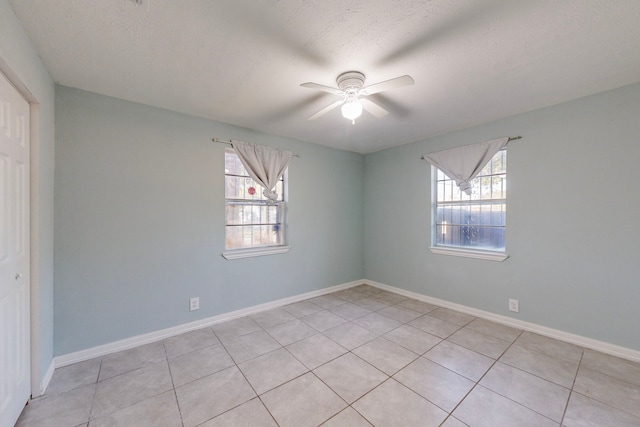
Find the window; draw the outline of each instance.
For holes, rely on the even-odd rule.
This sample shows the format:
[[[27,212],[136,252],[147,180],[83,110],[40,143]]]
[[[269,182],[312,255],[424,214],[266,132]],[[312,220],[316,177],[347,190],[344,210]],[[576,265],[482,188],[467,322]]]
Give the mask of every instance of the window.
[[[275,204],[267,204],[267,198],[262,194],[263,188],[250,177],[234,150],[226,150],[225,155],[225,203],[226,217],[225,250],[282,248],[286,243],[286,226],[287,173],[285,173],[276,186],[275,190],[278,194],[278,198]],[[268,251],[263,250],[252,253],[259,255],[283,252],[276,250]],[[225,253],[224,256],[230,260],[229,253]]]
[[[499,260],[505,260],[506,202],[507,191],[506,184],[506,163],[507,157],[506,148],[496,153],[478,175],[470,182],[473,194],[469,195],[459,189],[455,182],[434,166],[431,167],[434,172],[433,187],[433,219],[432,248],[434,252]]]

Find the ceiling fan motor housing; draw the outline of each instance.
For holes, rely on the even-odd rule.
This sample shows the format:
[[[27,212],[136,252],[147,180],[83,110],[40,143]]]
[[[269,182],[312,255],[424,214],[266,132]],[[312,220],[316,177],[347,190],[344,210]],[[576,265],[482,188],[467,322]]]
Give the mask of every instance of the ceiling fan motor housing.
[[[349,71],[341,74],[337,77],[336,81],[339,88],[341,90],[348,94],[349,93],[357,93],[364,85],[365,77],[363,73],[355,71]]]
[[[365,75],[358,71],[348,71],[338,75],[336,81],[338,88],[328,86],[311,82],[301,84],[302,87],[318,90],[335,95],[342,96],[343,99],[330,104],[308,118],[310,120],[314,120],[330,111],[338,106],[342,106],[343,116],[353,121],[361,114],[363,109],[367,111],[375,117],[380,118],[388,114],[388,111],[381,107],[372,100],[365,97],[387,90],[414,84],[414,80],[408,75],[401,76],[364,87],[365,79]]]

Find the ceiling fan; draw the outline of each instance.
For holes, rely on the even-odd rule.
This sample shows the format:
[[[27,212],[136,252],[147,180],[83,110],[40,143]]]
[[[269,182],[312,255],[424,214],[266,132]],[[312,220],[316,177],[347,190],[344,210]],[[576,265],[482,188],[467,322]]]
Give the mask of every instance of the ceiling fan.
[[[412,77],[405,75],[370,85],[364,87],[365,77],[363,73],[356,71],[349,71],[341,74],[337,77],[336,81],[338,88],[331,87],[311,82],[301,84],[302,87],[318,90],[341,96],[343,98],[331,104],[317,112],[308,118],[308,120],[314,120],[341,105],[342,115],[354,124],[356,118],[360,117],[363,109],[367,111],[377,118],[383,117],[389,112],[365,96],[400,87],[412,85],[415,83]]]

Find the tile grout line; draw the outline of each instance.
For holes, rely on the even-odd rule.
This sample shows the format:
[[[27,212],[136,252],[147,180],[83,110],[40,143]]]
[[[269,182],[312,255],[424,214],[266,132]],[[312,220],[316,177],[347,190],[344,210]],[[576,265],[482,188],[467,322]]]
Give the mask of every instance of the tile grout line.
[[[564,422],[569,405],[569,403],[571,400],[572,393],[574,393],[574,389],[575,385],[580,369],[584,355],[585,349],[583,348],[581,352],[580,360],[579,360],[575,375],[574,376],[569,395],[567,399],[561,419],[560,424],[562,426]]]
[[[149,399],[154,398],[171,390],[167,390],[148,396],[144,399],[127,404],[124,406],[115,409],[111,412],[104,414],[99,417],[96,417],[96,419],[103,418],[130,407],[134,406],[143,402]],[[107,378],[102,381],[98,381],[98,383],[112,380],[112,379],[138,371],[142,370],[152,365],[159,364],[163,362],[159,362],[147,363],[146,360],[140,366],[136,368],[129,371],[123,372],[113,376],[114,377]],[[168,359],[166,352],[166,348],[164,344],[164,340],[156,342],[157,343],[161,342],[167,365],[172,383],[172,390],[175,390],[169,364]],[[94,403],[97,396],[97,386],[96,389],[93,403]],[[93,411],[94,405],[92,404],[91,412]],[[100,371],[102,368],[102,359],[101,364]]]
[[[422,354],[417,353],[401,345],[387,339],[383,336],[403,326],[408,325],[411,321],[416,319],[412,319],[407,322],[402,322],[395,319],[392,319],[386,316],[385,317],[400,323],[401,324],[391,330],[381,334],[371,331],[356,323],[353,321],[360,318],[369,315],[367,314],[347,322],[361,327],[370,332],[376,335],[376,337],[348,351],[339,358],[347,354],[351,354],[363,362],[380,372],[387,377],[387,378],[377,385],[359,397],[351,404],[345,401],[350,409],[351,408],[368,422],[370,421],[355,408],[354,409],[353,404],[357,402],[381,386],[385,383],[392,379],[408,389],[419,396],[423,399],[446,412],[448,412],[436,405],[432,402],[425,398],[414,390],[394,378],[394,375],[414,362],[428,352],[429,350],[426,351]],[[361,357],[356,353],[354,353],[354,350],[358,349],[379,338],[382,338],[412,353],[417,355],[417,357],[413,359],[408,363],[399,369],[391,375],[388,374]],[[402,302],[401,300],[400,302],[379,309],[368,314],[375,313],[389,307],[396,306]],[[316,377],[326,385],[326,386],[340,397],[343,398],[337,392],[316,375]],[[425,313],[417,317],[421,317],[427,314],[426,313]],[[441,341],[441,342],[445,339],[438,337]],[[330,361],[325,363],[325,364],[330,363]],[[335,414],[332,418],[338,414]],[[380,313],[383,316],[385,315]],[[338,358],[332,359],[334,360]],[[340,345],[339,343],[336,344]]]
[[[495,359],[491,365],[484,373],[474,384],[471,388],[460,400],[451,411],[447,417],[453,416],[453,414],[462,403],[473,391],[477,386],[481,386],[480,383],[482,380],[489,372],[498,362],[500,357],[506,353],[511,346],[513,346],[516,340],[521,336],[524,331],[521,331],[519,335],[514,340],[502,353],[499,357]],[[510,400],[526,408],[527,407],[518,403],[510,399]],[[447,369],[449,368],[443,367]],[[498,394],[500,393],[495,393]]]
[[[269,390],[262,394],[258,394],[253,385],[249,382],[244,373],[240,368],[237,362],[229,355],[234,364],[243,376],[252,389],[256,395],[256,397],[260,398],[261,401],[273,419],[273,416],[266,406],[262,400],[261,396],[270,391],[276,389],[276,388],[295,380],[296,379],[308,373],[312,373],[314,376],[316,378],[324,384],[334,393],[344,401],[348,408],[352,406],[347,402],[328,385],[320,378],[315,374],[312,369],[310,369],[301,361],[294,355],[284,346],[277,340],[263,327],[258,323],[256,321],[256,323],[261,329],[261,330],[265,332],[275,340],[277,341],[280,346],[280,348],[272,350],[268,352],[242,362],[243,363],[253,360],[264,355],[264,354],[268,354],[278,350],[280,349],[284,349],[297,361],[303,365],[307,370],[306,372],[279,385]],[[326,362],[319,366],[322,366],[346,354],[350,353],[355,356],[359,359],[371,366],[378,371],[387,376],[387,377],[382,383],[375,387],[374,386],[374,390],[376,388],[383,383],[389,380],[389,379],[393,377],[389,375],[382,371],[378,368],[372,365],[367,361],[361,358],[356,354],[351,351],[353,350],[344,349],[348,351],[337,357]],[[217,417],[229,411],[247,402],[243,402],[243,403],[227,410],[219,414],[212,418],[212,419]],[[312,329],[316,330],[317,333],[312,336],[320,335],[325,336],[322,332],[321,332],[310,326]],[[218,339],[220,343],[228,354],[229,354],[223,342],[218,338]],[[301,320],[304,324],[305,322],[304,321],[294,315],[295,319],[288,320],[290,321],[297,320]],[[377,337],[373,339],[381,338],[384,334],[381,335],[374,332],[373,332],[376,336]],[[348,320],[344,323],[352,323],[355,325],[360,326],[355,323],[354,322],[347,319],[344,320]],[[294,342],[288,345],[294,344],[310,337],[307,337],[300,340]],[[398,322],[402,324],[393,329],[394,330],[406,324],[407,323],[404,323]],[[372,340],[366,342],[355,348],[358,348],[366,344]],[[319,311],[329,311],[330,313],[330,310],[320,307],[322,310]],[[373,389],[363,395],[358,400],[373,390]],[[360,317],[363,317],[367,315],[373,313],[371,312]],[[244,334],[239,336],[239,337],[247,335],[251,334],[250,333],[248,334]],[[381,308],[382,309],[389,307],[394,305],[389,305],[389,306]],[[339,343],[335,343],[341,347],[342,347]],[[417,359],[413,359],[409,364],[413,362],[413,361]],[[213,331],[216,336],[217,338],[217,334]],[[413,351],[411,351],[415,354],[418,354]],[[281,323],[287,323],[287,321],[283,322]],[[339,316],[337,313],[333,313],[335,314]],[[332,417],[334,416],[338,414],[334,414]],[[411,350],[406,349],[410,352]],[[390,320],[394,320],[396,319],[392,319]],[[334,342],[336,341],[331,340]],[[323,421],[326,422],[327,420]],[[420,355],[417,356],[420,357]],[[355,320],[358,318],[354,319]],[[340,326],[342,325],[337,325]],[[257,332],[259,331],[254,331]]]
[[[521,403],[516,401],[511,398],[491,389],[480,384],[480,382],[498,362],[511,367],[525,373],[533,376],[537,378],[562,388],[567,389],[567,387],[562,386],[519,368],[507,364],[499,360],[515,343],[520,336],[527,331],[521,331],[518,337],[499,357],[478,381],[465,397],[461,400],[454,410],[463,402],[471,392],[477,386],[483,387],[492,392],[512,402],[537,414],[545,418],[550,420],[555,423],[556,421],[545,415]],[[572,390],[569,388],[569,397]],[[565,404],[565,412],[566,410],[567,403]],[[563,414],[564,417],[564,411]]]
[[[398,371],[390,378],[392,378],[405,387],[417,394],[424,399],[433,405],[445,412],[447,415],[441,424],[441,425],[451,416],[453,412],[457,407],[471,392],[475,387],[476,383],[472,380],[433,360],[424,357],[429,351],[437,346],[443,342],[449,337],[445,338],[441,338],[441,341],[433,346],[428,350]],[[434,363],[452,373],[470,381],[474,382],[474,386],[470,389],[458,403],[450,412],[443,408],[439,405],[423,396],[418,392],[408,385],[404,384],[399,380],[393,377],[408,366],[413,363],[420,358],[423,358],[428,361]],[[492,364],[490,368],[487,369],[487,372],[494,365]],[[467,350],[474,351],[469,349]]]
[[[415,312],[421,314],[417,317],[405,322],[390,318],[382,313],[379,314],[392,320],[399,322],[401,324],[391,330],[381,334],[371,331],[356,323],[354,321],[368,315],[366,314],[350,321],[349,322],[361,327],[378,336],[350,350],[348,352],[375,369],[387,376],[387,378],[379,384],[368,391],[353,402],[355,403],[363,398],[385,383],[392,379],[427,401],[447,414],[447,416],[443,422],[451,415],[445,410],[429,400],[425,398],[410,387],[397,380],[394,376],[403,369],[413,363],[425,354],[431,349],[446,339],[432,334],[410,325],[412,321],[425,316],[431,312],[436,310],[438,308],[435,308],[425,313]],[[406,350],[418,355],[417,357],[399,369],[391,375],[388,374],[361,357],[353,351],[379,338],[382,338]],[[440,339],[439,343],[434,345],[428,350],[421,354],[417,353],[414,351],[387,339],[385,335],[403,326],[409,326]],[[376,313],[387,308],[397,306],[406,300],[380,308],[368,314]],[[349,406],[366,420],[369,421],[366,417],[355,409],[351,403]],[[462,324],[456,331],[452,332],[449,336],[466,326]],[[434,316],[429,316],[444,321],[446,320],[437,318]],[[415,311],[410,309],[406,309],[410,311]],[[354,304],[358,305],[356,301]],[[332,388],[327,385],[330,389]]]
[[[360,400],[389,380],[393,378],[393,375],[390,375],[376,367],[366,360],[362,359],[359,355],[352,351],[355,350],[379,338],[384,338],[384,335],[398,328],[407,324],[388,317],[381,314],[383,316],[400,323],[401,324],[391,330],[381,334],[371,331],[354,322],[356,320],[386,308],[397,305],[398,303],[386,306],[359,317],[352,320],[345,319],[348,321],[343,324],[350,323],[359,326],[367,331],[376,335],[376,337],[352,349],[345,349],[347,352],[320,365],[313,370],[308,370],[312,374],[330,390],[346,403],[346,407],[323,422],[325,423],[338,415],[348,408],[350,408],[360,415],[364,419],[368,422],[370,421],[353,407],[353,403],[354,403]],[[386,376],[387,378],[367,392],[357,398],[354,402],[350,404],[328,384],[313,371],[347,354],[351,354],[374,369]],[[318,333],[324,336],[343,348],[343,346],[325,335],[321,332]],[[396,373],[413,362],[418,358],[414,359],[406,365],[396,371]],[[415,354],[416,353],[408,349],[405,349]],[[406,348],[397,344],[395,344],[402,348]],[[356,301],[352,304],[358,305]],[[341,317],[338,313],[333,313]],[[366,307],[360,306],[366,309]],[[342,325],[338,325],[337,327]],[[292,356],[296,356],[292,354]]]
[[[262,399],[262,395],[258,394],[253,385],[249,381],[244,373],[240,368],[238,364],[228,351],[226,347],[214,331],[213,331],[222,346],[227,354],[233,362],[235,366],[256,395],[255,397],[251,399],[225,411],[215,416],[209,420],[204,421],[206,422],[216,418],[256,398],[258,399],[272,419],[277,426],[280,426],[276,419]],[[271,336],[259,323],[252,319],[265,333]],[[304,375],[303,374],[284,383],[279,385],[278,387]],[[261,356],[257,356],[241,363],[247,362]],[[263,354],[267,354],[280,349],[275,349]],[[276,340],[272,337],[281,347],[279,348],[285,348]],[[269,390],[265,393],[276,388],[275,386],[274,388]],[[258,330],[254,332],[259,332]]]
[[[350,406],[347,402],[328,385],[320,378],[315,374],[315,372],[307,366],[292,353],[288,350],[287,346],[297,343],[309,338],[320,335],[329,339],[331,338],[327,337],[320,331],[310,325],[306,325],[311,328],[316,332],[314,335],[300,339],[284,346],[264,328],[260,325],[259,325],[262,329],[274,339],[280,346],[280,348],[272,350],[268,352],[243,362],[244,363],[270,353],[274,352],[278,350],[283,349],[295,359],[299,363],[307,370],[303,373],[280,384],[268,390],[261,394],[257,393],[257,392],[253,386],[246,377],[244,373],[236,362],[236,365],[243,376],[247,382],[251,387],[256,395],[256,396],[261,402],[275,422],[279,425],[276,420],[274,416],[269,409],[262,399],[263,395],[277,388],[293,381],[307,374],[311,374],[326,386],[341,399],[343,400],[348,407]],[[348,349],[344,349],[348,351],[320,365],[314,369],[324,365],[350,352]],[[293,316],[296,318],[288,321],[299,320],[306,324],[301,318],[306,316],[297,317]],[[322,309],[317,312],[325,311],[330,312],[329,310],[319,306]],[[344,409],[330,417],[332,418],[334,417],[344,410]],[[289,322],[286,321],[281,323],[283,324]],[[341,317],[343,317],[335,313],[332,313]],[[339,343],[335,343],[343,348]],[[346,319],[347,323],[351,322]],[[308,315],[314,314],[313,312]],[[322,422],[329,421],[326,420]],[[334,342],[336,341],[330,340]]]
[[[584,397],[591,400],[595,401],[613,410],[621,412],[629,415],[640,420],[640,416],[629,412],[627,410],[616,407],[608,403],[574,390],[575,384],[582,365],[582,361],[584,356],[585,350],[589,350],[591,349],[584,348],[574,380],[571,391],[572,395],[574,393]],[[632,383],[614,376],[609,375],[605,372],[597,371],[585,367],[584,369],[592,371],[610,378],[615,381],[619,381],[633,386],[638,387],[635,383]],[[566,410],[565,413],[566,416]]]
[[[276,425],[276,426],[280,426],[280,425],[277,421],[274,416],[265,403],[262,399],[261,395],[257,395],[256,397],[260,402],[263,406],[269,415]]]
[[[295,380],[307,374],[311,374],[319,381],[323,384],[344,402],[347,406],[340,411],[333,415],[328,419],[323,421],[324,424],[329,420],[333,418],[343,411],[352,406],[330,386],[315,373],[314,370],[331,362],[345,355],[350,353],[355,356],[362,360],[361,358],[355,354],[350,350],[343,347],[343,346],[327,337],[321,332],[310,326],[310,327],[318,332],[310,337],[307,337],[289,344],[287,345],[291,345],[309,338],[320,335],[330,339],[330,340],[346,350],[346,352],[330,360],[325,362],[313,369],[311,369],[307,366],[293,354],[289,350],[286,346],[281,346],[281,348],[287,351],[293,358],[304,366],[307,370],[307,371],[279,385],[268,390],[261,394],[258,394],[254,388],[254,391],[271,416],[274,420],[279,425],[275,419],[273,415],[267,406],[262,399],[262,396],[267,393]],[[369,363],[368,361],[363,360],[366,363],[382,373],[387,376],[387,381],[390,377],[388,375]],[[269,354],[280,349],[276,349],[264,354]],[[253,390],[253,387],[246,377],[245,378],[252,388]],[[348,320],[344,324],[354,322]],[[244,374],[238,365],[238,368],[244,376]],[[249,360],[252,360],[263,355],[261,355]],[[328,311],[330,310],[322,308],[323,310]],[[358,400],[364,396],[363,394]],[[299,320],[301,318],[295,318]],[[376,386],[374,389],[378,387]],[[367,392],[365,395],[369,393]]]
[[[103,361],[104,357],[100,357],[100,365],[98,370],[98,374],[96,380],[96,386],[94,390],[94,394],[92,400],[91,407],[89,411],[89,416],[87,421],[88,425],[91,423],[92,419],[92,415],[97,395],[98,388],[100,381],[100,375],[102,368]]]
[[[162,341],[165,353],[165,357],[167,364],[171,381],[173,394],[175,399],[178,410],[182,427],[184,427],[184,419],[182,413],[182,409],[181,409],[179,401],[177,397],[177,393],[174,380],[173,375],[171,368],[171,364],[168,357],[165,340]],[[187,354],[189,353],[184,353]]]
[[[215,416],[210,419],[214,419],[240,406],[256,398],[260,400],[261,403],[267,412],[279,427],[279,424],[265,403],[262,399],[260,395],[248,379],[245,374],[240,368],[238,364],[234,360],[234,364],[245,380],[247,384],[251,387],[255,395],[255,397],[234,407],[227,410]],[[264,354],[268,354],[274,351],[277,351],[278,349],[266,353]],[[254,359],[249,359],[252,360]],[[297,378],[300,376],[296,377]],[[283,383],[284,384],[287,382]],[[271,390],[271,389],[266,392]]]
[[[248,400],[232,407],[208,419],[207,419],[196,425],[196,427],[201,425],[231,411],[236,408],[260,396],[258,394],[246,377],[236,362],[231,356],[227,350],[223,343],[213,329],[211,328],[214,335],[218,340],[223,348],[234,364],[234,366],[230,366],[226,368],[220,370],[192,381],[190,382],[192,383],[201,379],[214,375],[219,372],[235,367],[237,369],[254,392],[255,396]],[[242,335],[240,336],[248,335],[251,333]],[[184,427],[184,421],[182,426]],[[177,400],[177,394],[176,397]],[[181,416],[182,419],[182,413]]]

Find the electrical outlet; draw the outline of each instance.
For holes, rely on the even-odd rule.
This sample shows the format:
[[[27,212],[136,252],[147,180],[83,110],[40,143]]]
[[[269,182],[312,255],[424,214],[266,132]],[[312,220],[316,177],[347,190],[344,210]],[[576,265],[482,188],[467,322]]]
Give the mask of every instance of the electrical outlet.
[[[194,311],[199,309],[200,307],[199,301],[199,297],[194,297],[189,299],[189,307],[190,311]]]
[[[509,299],[508,302],[508,307],[509,311],[514,312],[519,312],[519,301],[516,299]]]

